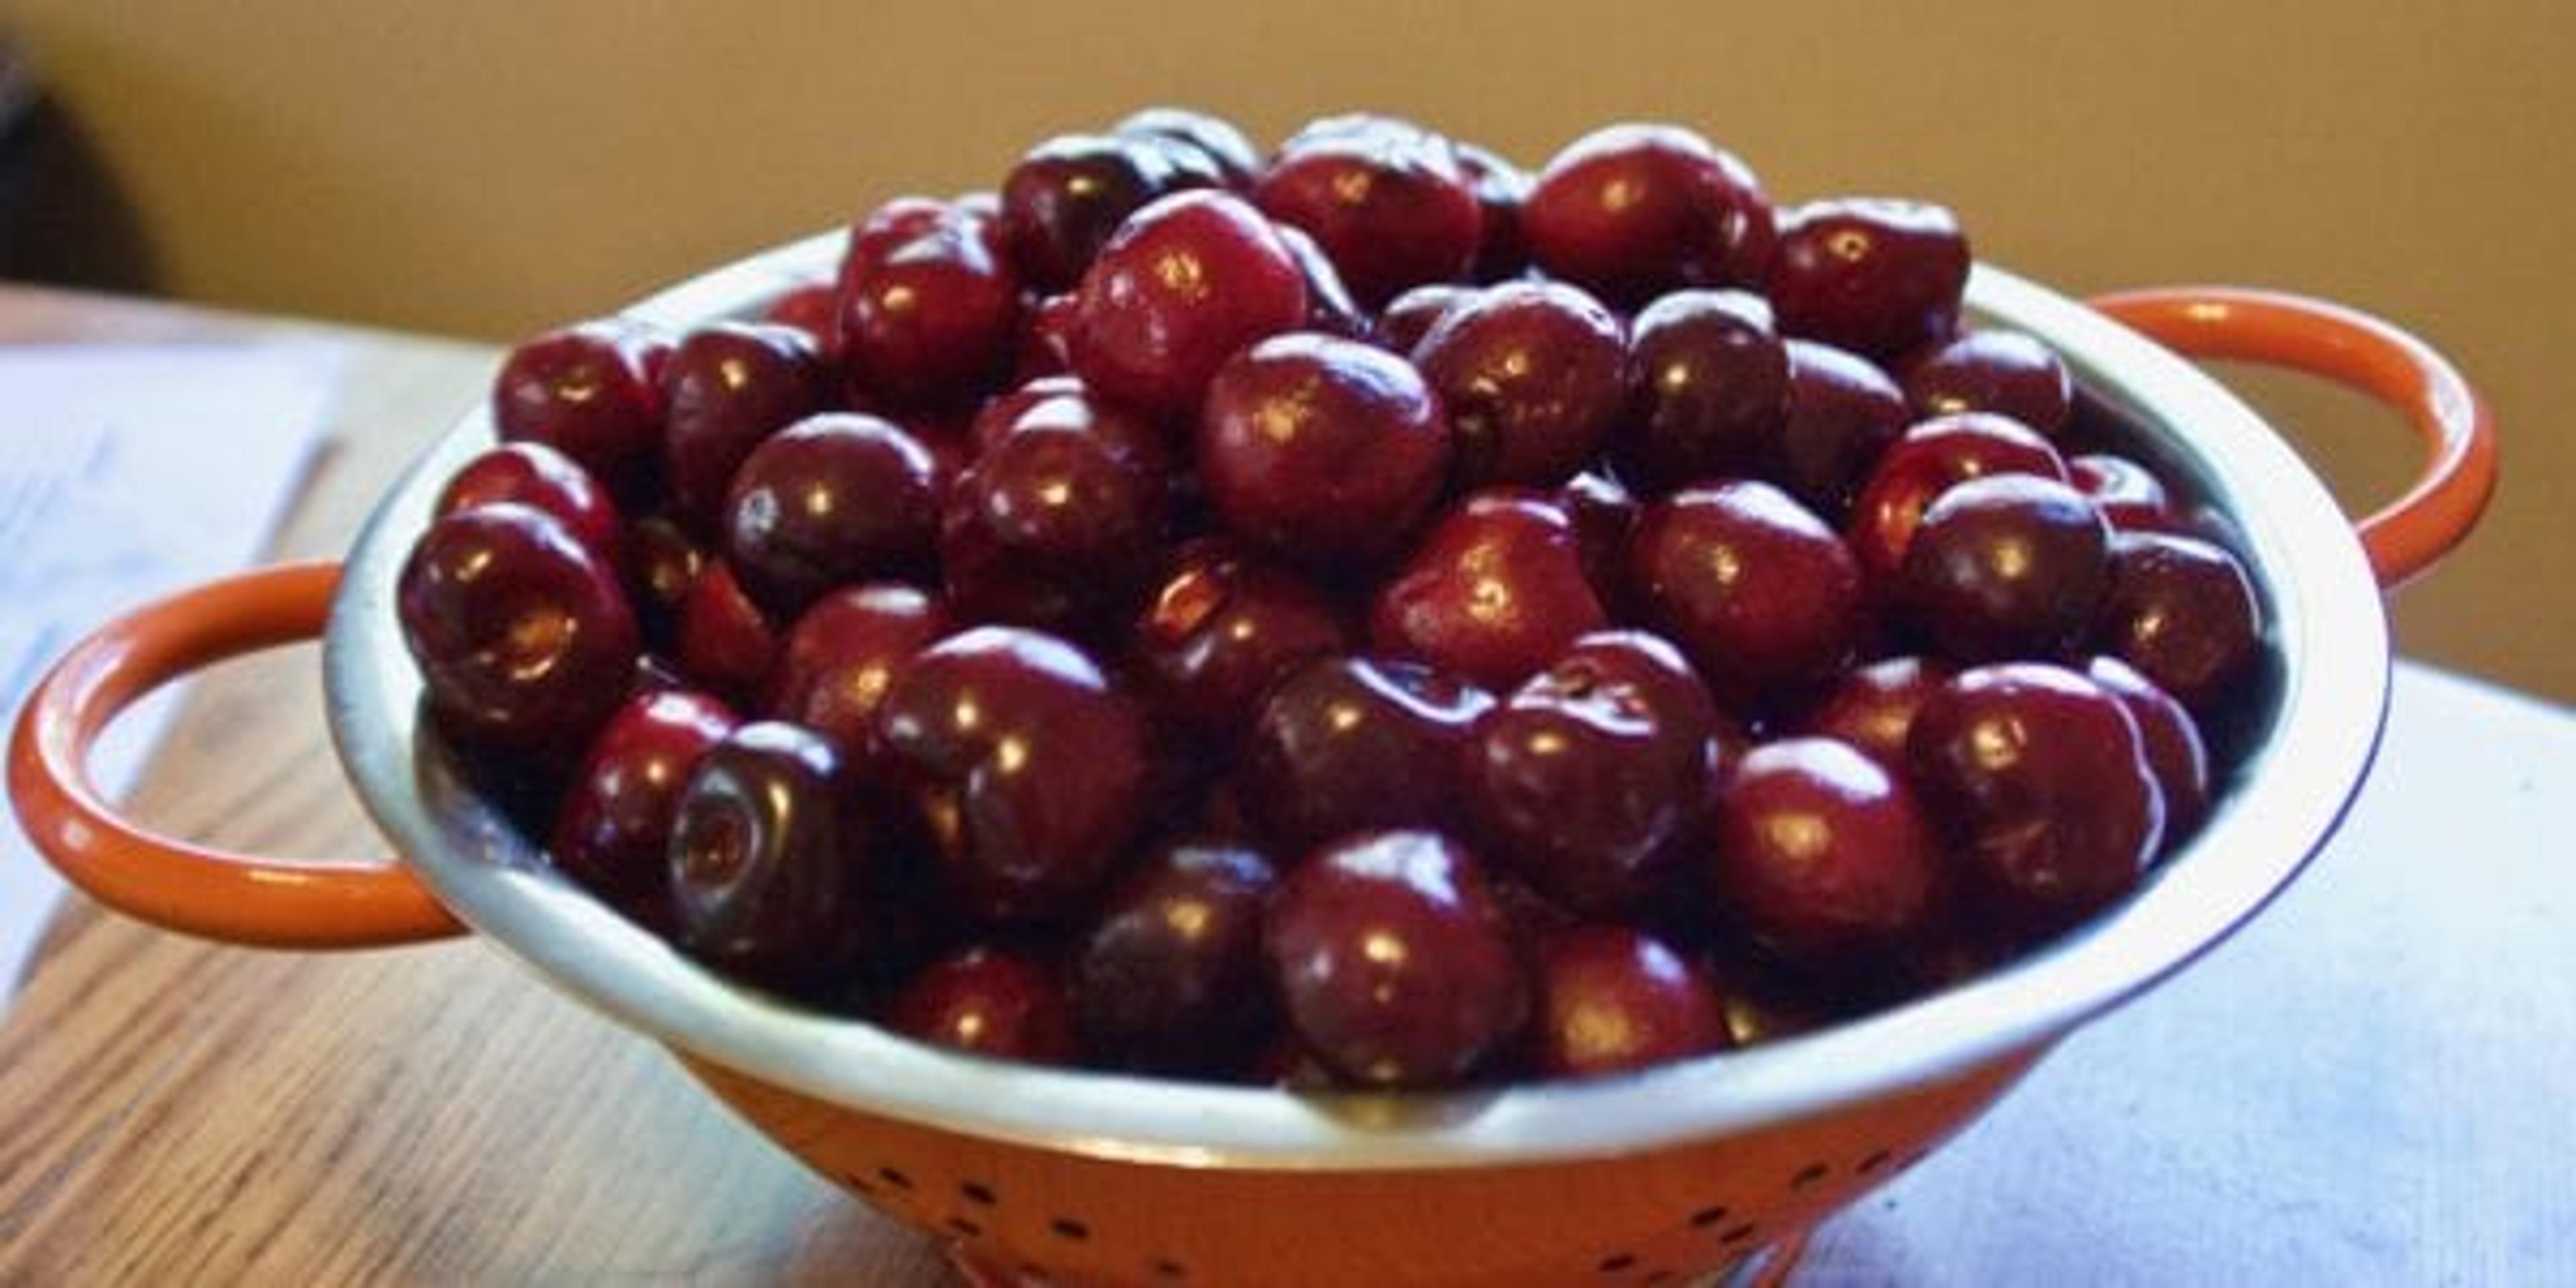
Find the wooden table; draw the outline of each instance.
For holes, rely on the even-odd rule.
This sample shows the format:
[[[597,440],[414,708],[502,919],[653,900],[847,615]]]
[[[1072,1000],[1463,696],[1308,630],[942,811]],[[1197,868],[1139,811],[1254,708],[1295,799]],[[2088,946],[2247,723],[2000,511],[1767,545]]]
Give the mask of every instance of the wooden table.
[[[1971,1133],[1824,1230],[1799,1274],[1810,1283],[2568,1283],[2576,1260],[2576,949],[2576,718],[2531,701],[2402,664],[2386,753],[2342,836],[2262,919],[2171,984],[2076,1036]],[[73,899],[0,1025],[0,1282],[365,1281],[946,1283],[937,1250],[835,1193],[717,1109],[655,1048],[590,1015],[480,943],[326,957],[220,948],[153,931]],[[237,846],[311,855],[379,847],[340,781],[323,731],[313,650],[299,649],[223,667],[198,683],[134,806],[147,820]],[[331,329],[350,355],[333,447],[280,543],[284,555],[334,554],[401,463],[482,391],[494,356],[487,348]],[[0,340],[308,335],[321,329],[0,287]]]

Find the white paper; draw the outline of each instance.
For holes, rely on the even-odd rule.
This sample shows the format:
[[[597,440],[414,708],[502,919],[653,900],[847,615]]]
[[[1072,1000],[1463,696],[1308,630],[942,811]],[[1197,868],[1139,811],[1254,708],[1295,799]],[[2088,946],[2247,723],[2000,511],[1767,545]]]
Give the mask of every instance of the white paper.
[[[13,726],[28,690],[79,635],[129,607],[246,566],[260,553],[310,462],[332,402],[340,354],[326,345],[301,344],[0,346],[0,710]],[[0,1007],[62,893],[61,881],[32,850],[12,813],[0,830]],[[112,799],[126,794],[171,707],[158,697],[121,722],[92,765],[93,779]]]

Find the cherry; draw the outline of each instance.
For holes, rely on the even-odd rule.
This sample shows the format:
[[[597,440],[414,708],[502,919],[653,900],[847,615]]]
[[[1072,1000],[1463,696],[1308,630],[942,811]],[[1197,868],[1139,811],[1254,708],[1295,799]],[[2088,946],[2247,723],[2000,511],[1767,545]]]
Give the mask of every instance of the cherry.
[[[1560,484],[1595,456],[1622,413],[1627,392],[1628,350],[1619,321],[1588,294],[1562,283],[1522,282],[1487,287],[1447,308],[1412,350],[1412,359],[1448,414],[1455,449],[1454,475],[1465,487],[1504,482],[1543,487]]]
[[[759,320],[763,323],[789,328],[802,333],[825,359],[838,368],[838,285],[832,277],[790,286],[760,311]]]
[[[2110,584],[2109,529],[2092,503],[2068,484],[2037,476],[2002,474],[1968,480],[1942,491],[1923,512],[1899,571],[1899,592],[1906,609],[1946,657],[1965,663],[2055,656],[2069,647],[2092,622]]]
[[[1240,199],[1217,191],[1187,191],[1157,200],[1137,211],[1105,244],[1082,279],[1067,340],[1073,368],[1098,394],[1159,416],[1178,417],[1193,413],[1216,370],[1247,344],[1301,325],[1308,314],[1307,291],[1296,258],[1261,213]]]
[[[1678,287],[1758,287],[1768,274],[1776,240],[1772,206],[1755,175],[1740,160],[1693,132],[1674,126],[1625,124],[1600,129],[1569,144],[1537,176],[1523,204],[1521,227],[1535,262],[1549,274],[1585,287],[1613,304],[1632,307]]]
[[[1903,777],[1875,759],[1831,738],[1797,737],[1766,743],[1749,751],[1724,779],[1718,807],[1711,879],[1725,915],[1771,956],[1810,972],[1837,974],[1883,963],[1924,939],[1939,909],[1944,878],[1941,843]]]
[[[1601,924],[1572,927],[1540,937],[1535,955],[1536,1006],[1534,1063],[1542,1077],[1591,1078],[1643,1068],[1719,1050],[1730,1044],[1723,1001],[1705,974],[1663,942],[1631,927]]]
[[[885,754],[876,729],[876,716],[895,677],[912,656],[950,630],[948,609],[919,589],[902,583],[879,582],[842,587],[820,597],[793,623],[779,651],[770,714],[812,730],[830,739],[861,780],[882,779]]]
[[[648,639],[656,647],[668,647],[675,640],[683,606],[709,557],[706,547],[681,524],[668,515],[653,514],[634,521],[623,534],[627,594]]]
[[[1634,616],[1622,565],[1626,547],[1643,509],[1639,501],[1617,478],[1587,470],[1575,476],[1554,492],[1555,503],[1565,511],[1573,528],[1585,574],[1602,606],[1614,617],[1624,621]]]
[[[1043,142],[1021,158],[1007,176],[1000,191],[1002,236],[1025,281],[1040,292],[1061,292],[1074,286],[1106,240],[1130,214],[1151,200],[1192,185],[1164,139],[1113,135],[1066,135]]]
[[[836,277],[836,293],[846,297],[860,276],[877,272],[893,252],[960,213],[949,203],[916,195],[894,198],[870,212],[852,227]]]
[[[1380,118],[1346,128],[1312,129],[1287,143],[1255,184],[1254,198],[1269,217],[1312,233],[1361,304],[1376,308],[1411,286],[1460,278],[1469,269],[1481,244],[1481,208],[1448,140],[1405,122]]]
[[[2236,558],[2222,547],[2194,538],[2160,533],[2122,532],[2111,541],[2111,587],[2094,636],[2097,647],[2124,660],[2202,719],[2210,718],[2252,671],[2262,649],[2263,615],[2250,578]]]
[[[2115,530],[2182,532],[2183,523],[2160,479],[2143,465],[2129,457],[2111,453],[2086,453],[2067,458],[2068,476],[2077,489],[2092,499]]]
[[[1516,489],[1492,489],[1468,495],[1447,510],[1395,573],[1380,584],[1370,611],[1370,641],[1383,654],[1416,658],[1491,689],[1508,688],[1548,663],[1577,637],[1606,625],[1607,619],[1584,568],[1577,536],[1565,509],[1542,494]]]
[[[547,332],[516,346],[505,359],[494,381],[491,410],[499,437],[505,441],[534,440],[564,453],[620,496],[635,496],[651,489],[664,408],[658,390],[657,372],[669,342],[651,331],[619,322],[595,321]]]
[[[1028,953],[980,942],[958,950],[922,968],[887,1004],[884,1019],[890,1028],[924,1042],[985,1057],[1041,1064],[1069,1064],[1080,1054],[1072,1002],[1061,975]]]
[[[995,921],[1046,920],[1069,912],[1108,878],[1144,820],[1151,769],[1143,719],[1129,698],[1112,688],[1090,656],[1060,639],[1022,628],[986,626],[953,635],[916,654],[895,676],[878,707],[877,734],[905,776],[934,837],[945,878],[976,914]]]
[[[1045,296],[1030,310],[1026,332],[1017,351],[1010,382],[1015,388],[1042,378],[1071,375],[1069,334],[1078,305],[1078,298],[1069,292]]]
[[[726,500],[723,532],[726,555],[746,586],[766,606],[790,613],[833,585],[873,576],[899,576],[921,569],[931,557],[937,529],[938,501],[934,458],[917,438],[892,422],[861,413],[825,413],[802,420],[757,445],[737,469]]]
[[[1294,258],[1307,289],[1308,306],[1303,328],[1347,339],[1370,340],[1374,335],[1374,325],[1367,311],[1356,301],[1335,264],[1312,235],[1294,225],[1278,224],[1273,229]]]
[[[2004,414],[2052,441],[2061,435],[2073,414],[2072,376],[2052,348],[2027,333],[2005,330],[1983,330],[1957,336],[1911,359],[1904,369],[1902,383],[1909,404],[1918,418],[1974,411]]]
[[[775,325],[717,323],[682,337],[663,369],[661,388],[668,408],[661,446],[663,478],[674,509],[700,532],[718,531],[728,487],[743,460],[764,440],[790,425],[826,409],[832,397],[832,374],[815,343],[803,332]]]
[[[1608,631],[1585,635],[1478,720],[1468,752],[1464,795],[1491,854],[1559,903],[1585,914],[1634,913],[1660,892],[1677,856],[1677,844],[1697,822],[1704,782],[1713,769],[1716,713],[1706,690],[1671,644],[1640,631]]]
[[[1263,854],[1238,844],[1184,840],[1154,848],[1113,892],[1082,942],[1074,971],[1078,1016],[1089,1046],[1116,1064],[1158,1070],[1211,1072],[1236,1064],[1270,1025],[1261,944],[1262,909],[1278,875]]]
[[[1065,630],[1075,629],[1089,618],[1124,612],[1162,545],[1169,489],[1164,447],[1154,426],[1075,391],[1025,399],[948,492],[938,540],[948,593],[964,616]]]
[[[2016,662],[1964,670],[1923,703],[1908,740],[1913,780],[1948,828],[1956,856],[1981,894],[1978,905],[1986,919],[2006,933],[2036,934],[2061,929],[2129,892],[2158,848],[2165,813],[2155,779],[2145,760],[2138,727],[2118,696],[2076,673],[2051,664]]]
[[[691,582],[679,608],[675,645],[683,673],[729,700],[753,710],[767,707],[781,645],[777,626],[742,588],[730,565],[718,561],[705,566]]]
[[[708,694],[681,689],[638,693],[617,710],[601,728],[563,792],[546,849],[554,865],[588,889],[623,907],[655,911],[668,893],[667,847],[683,790],[699,757],[733,731],[740,721],[726,705]]]
[[[1783,343],[1790,375],[1786,421],[1778,437],[1769,476],[1818,514],[1838,519],[1852,512],[1854,495],[1910,422],[1902,391],[1878,366],[1864,358],[1823,343],[1791,338]]]
[[[1480,210],[1478,245],[1469,269],[1469,277],[1480,283],[1498,282],[1521,275],[1530,266],[1527,245],[1521,230],[1521,211],[1533,181],[1527,172],[1507,159],[1481,146],[1460,142],[1452,145],[1457,163],[1469,183]]]
[[[692,955],[766,984],[794,989],[821,983],[856,952],[852,931],[860,924],[864,868],[874,860],[870,832],[845,804],[843,763],[831,743],[811,732],[782,722],[757,721],[741,725],[700,753],[679,798],[668,841],[669,878],[679,944]]]
[[[1220,537],[1196,541],[1174,553],[1134,624],[1128,643],[1137,686],[1164,726],[1203,742],[1227,747],[1250,724],[1271,686],[1306,659],[1346,651],[1354,634],[1338,608],[1302,579]]]
[[[1346,833],[1377,828],[1451,826],[1458,811],[1466,742],[1475,721],[1493,702],[1490,694],[1417,664],[1336,655],[1312,659],[1288,674],[1271,690],[1245,740],[1238,761],[1243,801],[1269,836],[1289,855]]]
[[[1790,368],[1766,301],[1743,291],[1685,290],[1663,295],[1637,315],[1632,325],[1633,389],[1630,410],[1612,449],[1622,479],[1657,494],[1691,483],[1766,473],[1787,419]]]
[[[1862,632],[1864,607],[1862,577],[1851,553],[1824,523],[1776,487],[1758,481],[1740,480],[1684,490],[1647,506],[1629,545],[1628,576],[1649,618],[1684,650],[1724,707],[1738,711],[1762,711],[1788,705],[1829,683],[1851,659]]]
[[[610,568],[622,568],[624,540],[617,506],[586,470],[564,454],[533,439],[505,443],[476,455],[452,475],[436,499],[432,513],[439,516],[494,503],[515,502],[543,511],[561,523],[568,534]]]
[[[430,707],[445,730],[472,743],[553,758],[574,755],[625,698],[634,680],[641,647],[637,625],[611,569],[552,515],[524,504],[496,501],[436,519],[417,542],[398,577],[396,607],[406,644],[422,674]]]
[[[1451,307],[1477,294],[1476,288],[1451,283],[1433,283],[1412,288],[1388,303],[1376,320],[1375,334],[1380,345],[1393,353],[1411,356],[1422,339]]]
[[[1227,363],[1209,386],[1195,454],[1208,500],[1229,530],[1258,547],[1303,564],[1345,565],[1369,562],[1398,549],[1437,498],[1452,457],[1451,434],[1436,399],[1415,369],[1401,359],[1364,344],[1313,334],[1290,334],[1259,342]]]
[[[1768,280],[1769,292],[1784,332],[1823,341],[1888,363],[1925,345],[1944,341],[1954,333],[1971,259],[1967,243],[1952,213],[1943,207],[1911,201],[1840,199],[1799,206],[1780,216],[1777,255]]]
[[[852,254],[839,287],[843,369],[853,387],[897,406],[921,407],[961,401],[985,392],[1007,374],[1022,322],[1021,282],[991,221],[957,208],[864,258]]]
[[[1530,1008],[1529,974],[1475,859],[1456,843],[1433,831],[1365,833],[1319,851],[1289,873],[1271,899],[1265,921],[1265,944],[1271,980],[1302,1045],[1344,1080],[1369,1086],[1398,1087],[1451,1084],[1472,1075],[1512,1044],[1527,1024]]]
[[[1937,658],[1902,656],[1887,658],[1847,672],[1831,693],[1796,724],[1799,734],[1833,738],[1873,758],[1892,771],[1903,773],[1908,762],[1907,744],[1912,724],[1924,701],[1955,674],[1955,668]]]
[[[1250,189],[1261,167],[1258,152],[1238,128],[1223,119],[1194,109],[1158,105],[1134,112],[1113,126],[1113,133],[1175,143],[1197,151],[1211,162],[1227,187],[1241,192]]]
[[[2123,661],[2109,656],[2095,656],[2086,664],[2085,676],[2120,699],[2139,729],[2146,761],[2157,783],[2166,812],[2161,853],[2170,853],[2189,840],[2205,819],[2210,807],[2210,758],[2196,722],[2179,702]]]
[[[1865,482],[1851,512],[1849,538],[1855,554],[1873,579],[1890,580],[1898,574],[1923,513],[1936,497],[1961,482],[1992,474],[2028,474],[2065,483],[2068,477],[2064,461],[2049,443],[2020,423],[1994,414],[1970,412],[1938,417],[1915,424],[1884,452]]]

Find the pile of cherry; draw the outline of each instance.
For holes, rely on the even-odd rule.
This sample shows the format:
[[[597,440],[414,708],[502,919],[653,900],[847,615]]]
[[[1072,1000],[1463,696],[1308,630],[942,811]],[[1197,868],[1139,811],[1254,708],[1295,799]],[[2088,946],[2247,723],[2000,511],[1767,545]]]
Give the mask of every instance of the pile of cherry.
[[[1742,162],[1683,128],[1617,125],[1576,140],[1537,172],[1385,116],[1320,119],[1264,158],[1221,120],[1162,108],[1029,151],[992,194],[890,201],[854,227],[836,277],[783,295],[763,317],[668,334],[599,321],[540,335],[511,352],[493,392],[501,444],[455,475],[402,574],[398,611],[436,724],[482,782],[525,806],[562,871],[725,975],[932,1041],[997,1056],[1219,1079],[1412,1087],[1599,1074],[1729,1047],[1884,1005],[1970,975],[2105,908],[2199,825],[2212,791],[2209,727],[2242,701],[2265,648],[2257,600],[2240,560],[2074,391],[2061,359],[2030,335],[1960,326],[1970,249],[1949,211],[1916,202],[1835,200],[1777,209]]]

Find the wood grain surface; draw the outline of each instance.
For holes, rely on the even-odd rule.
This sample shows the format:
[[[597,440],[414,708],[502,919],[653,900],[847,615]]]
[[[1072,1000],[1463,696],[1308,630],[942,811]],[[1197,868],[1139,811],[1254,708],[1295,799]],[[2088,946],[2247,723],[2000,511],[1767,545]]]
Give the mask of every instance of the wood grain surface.
[[[2403,666],[2388,748],[2345,833],[2261,920],[2175,981],[2074,1038],[1969,1134],[1822,1231],[1796,1281],[1840,1284],[2563,1283],[2576,1259],[2576,1136],[2564,1109],[2576,1087],[2576,868],[2563,860],[2576,826],[2576,722],[2561,710]],[[847,1200],[733,1120],[654,1046],[601,1021],[479,941],[373,953],[304,955],[215,947],[155,931],[73,899],[0,1023],[0,1283],[951,1283],[938,1249]],[[347,795],[324,735],[315,649],[297,648],[223,666],[197,681],[133,808],[158,825],[280,855],[360,854],[381,846]],[[0,338],[317,335],[349,346],[333,446],[278,545],[281,555],[334,554],[401,463],[480,393],[494,355],[477,347],[0,289]]]

